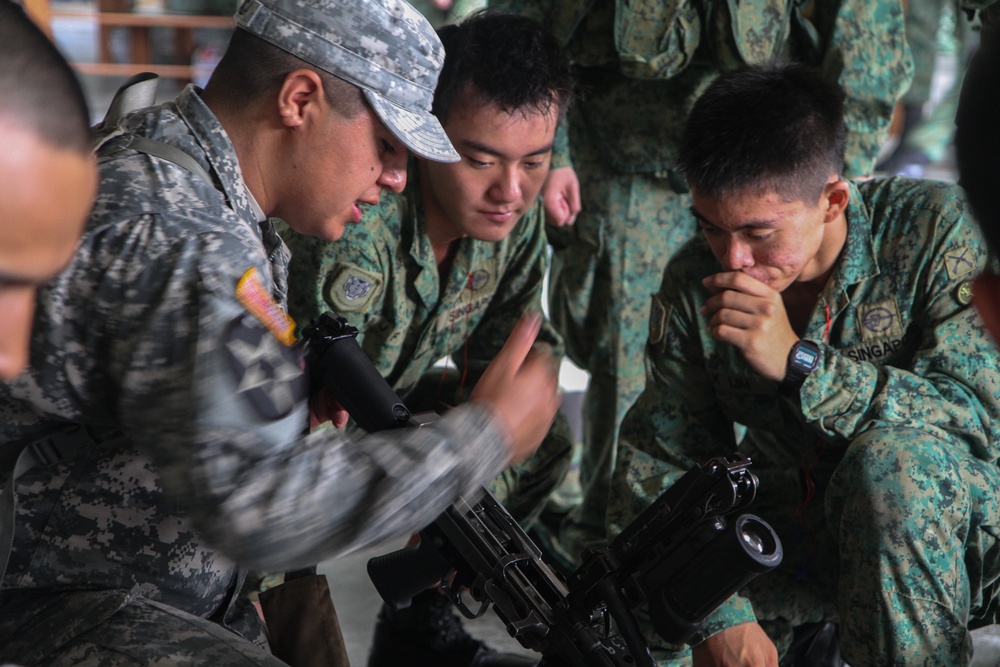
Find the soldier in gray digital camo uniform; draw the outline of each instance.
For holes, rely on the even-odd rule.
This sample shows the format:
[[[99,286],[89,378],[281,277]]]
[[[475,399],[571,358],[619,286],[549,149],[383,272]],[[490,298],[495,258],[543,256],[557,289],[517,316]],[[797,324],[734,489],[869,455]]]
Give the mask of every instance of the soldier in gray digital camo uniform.
[[[702,233],[676,253],[652,302],[647,357],[647,387],[624,421],[608,529],[614,533],[691,466],[737,448],[752,458],[761,488],[751,510],[775,526],[786,552],[780,568],[754,580],[710,617],[693,650],[693,665],[715,665],[742,645],[745,659],[724,664],[755,664],[786,649],[795,625],[839,619],[843,657],[851,665],[965,665],[971,660],[970,627],[995,621],[1000,556],[995,518],[1000,510],[1000,373],[1000,356],[971,306],[972,282],[990,260],[957,186],[902,178],[853,182],[840,179],[843,131],[839,92],[806,68],[755,68],[720,77],[695,105],[679,152]],[[673,653],[663,649],[661,664],[674,664]]]
[[[289,311],[296,320],[306,323],[325,311],[334,311],[359,328],[363,350],[412,411],[443,411],[467,401],[471,389],[506,339],[523,312],[541,312],[542,284],[548,265],[543,213],[537,195],[546,177],[556,126],[570,101],[574,79],[564,50],[539,23],[518,15],[479,14],[438,31],[445,48],[445,61],[432,108],[463,159],[451,165],[411,159],[407,189],[364,211],[362,222],[347,229],[342,240],[332,243],[280,228],[292,254],[289,272]],[[520,656],[483,655],[482,644],[461,632],[448,600],[434,590],[417,596],[409,608],[396,611],[384,605],[375,631],[368,665],[408,665],[487,664],[497,667],[535,663]],[[570,462],[572,438],[567,420],[559,418],[533,458],[509,469],[488,486],[525,528],[563,477]],[[562,341],[545,321],[537,339],[560,358]],[[448,372],[434,364],[445,356],[450,359]]]
[[[319,429],[307,434],[309,418],[301,351],[293,345],[292,324],[283,311],[288,252],[268,220],[279,215],[299,229],[335,239],[359,212],[359,201],[376,202],[381,189],[403,188],[407,147],[428,159],[458,159],[429,107],[442,59],[441,44],[424,18],[397,0],[342,3],[329,0],[247,0],[236,14],[237,32],[205,91],[189,87],[173,102],[127,115],[99,151],[101,178],[97,202],[74,262],[40,295],[29,369],[20,380],[0,387],[0,441],[7,452],[25,446],[3,492],[17,491],[13,543],[0,597],[0,660],[28,665],[281,664],[269,654],[259,617],[239,593],[243,566],[277,570],[301,567],[370,543],[412,532],[434,518],[457,496],[491,480],[510,460],[526,457],[547,430],[559,402],[550,360],[532,357],[519,366],[534,336],[530,325],[518,328],[499,363],[488,371],[481,394],[431,427],[368,437]]]
[[[543,195],[550,227],[549,238],[554,248],[550,286],[550,317],[565,341],[567,356],[591,375],[583,409],[584,435],[581,481],[584,487],[584,504],[571,516],[562,537],[568,552],[578,555],[585,544],[602,539],[609,480],[616,456],[618,428],[626,412],[643,388],[642,350],[646,340],[650,296],[657,290],[666,261],[696,230],[685,183],[677,168],[676,153],[684,119],[697,96],[717,74],[784,55],[822,68],[825,76],[843,86],[847,96],[848,145],[843,173],[849,177],[869,175],[884,139],[894,103],[911,77],[900,6],[895,0],[847,0],[835,3],[764,0],[752,2],[692,0],[490,0],[490,5],[542,18],[568,48],[580,71],[583,94],[568,116],[568,143],[558,147]]]

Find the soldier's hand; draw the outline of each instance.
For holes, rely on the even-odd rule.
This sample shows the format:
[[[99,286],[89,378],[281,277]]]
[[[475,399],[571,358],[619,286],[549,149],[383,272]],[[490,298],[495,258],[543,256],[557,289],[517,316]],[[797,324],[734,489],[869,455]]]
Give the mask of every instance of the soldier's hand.
[[[702,643],[692,648],[692,667],[778,667],[778,657],[776,648],[758,623],[745,623],[725,630],[709,637]]]
[[[581,209],[580,187],[578,178],[573,167],[567,166],[551,170],[548,175],[541,191],[542,198],[548,224],[558,227],[572,225]]]
[[[329,420],[335,427],[342,428],[347,424],[349,417],[347,410],[324,388],[320,388],[310,396],[310,431]]]
[[[535,350],[532,346],[541,324],[541,317],[537,314],[527,314],[518,321],[501,351],[488,367],[474,389],[470,400],[488,405],[507,432],[511,445],[511,462],[519,462],[531,455],[549,430],[561,400],[558,389],[558,370],[551,354],[546,350]]]
[[[702,308],[700,313],[708,319],[711,336],[715,339],[736,346],[750,365],[762,376],[778,382],[785,377],[787,369],[787,358],[792,346],[799,339],[790,324],[781,294],[764,283],[744,273],[737,271],[728,271],[715,274],[704,279],[703,283],[713,294]]]

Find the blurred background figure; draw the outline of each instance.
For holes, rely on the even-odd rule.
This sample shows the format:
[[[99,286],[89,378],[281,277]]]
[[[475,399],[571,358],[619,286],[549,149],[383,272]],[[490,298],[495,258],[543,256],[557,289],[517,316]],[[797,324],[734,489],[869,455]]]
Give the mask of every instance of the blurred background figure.
[[[436,29],[448,23],[456,23],[473,11],[486,6],[486,0],[411,0],[411,4],[427,18]]]
[[[919,0],[905,3],[906,36],[914,63],[914,77],[911,85],[895,109],[894,129],[876,171],[890,175],[902,175],[920,178],[933,176],[928,168],[946,161],[950,167],[956,107],[969,58],[978,43],[978,19],[971,18],[957,0]]]

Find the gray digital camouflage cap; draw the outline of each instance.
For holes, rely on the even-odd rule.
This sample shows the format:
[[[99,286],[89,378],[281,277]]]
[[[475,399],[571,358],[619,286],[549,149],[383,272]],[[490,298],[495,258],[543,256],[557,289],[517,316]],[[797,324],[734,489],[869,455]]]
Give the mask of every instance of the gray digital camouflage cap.
[[[431,112],[434,91],[444,58],[443,46],[429,23],[418,11],[402,0],[245,0],[235,14],[236,25],[311,64],[360,87],[376,113],[395,136],[415,154],[434,161],[453,162],[461,160],[436,117]]]

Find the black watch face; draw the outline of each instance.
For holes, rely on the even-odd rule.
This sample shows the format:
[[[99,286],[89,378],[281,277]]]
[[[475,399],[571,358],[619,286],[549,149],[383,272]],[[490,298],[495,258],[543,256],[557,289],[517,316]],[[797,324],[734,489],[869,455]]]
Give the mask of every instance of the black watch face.
[[[818,352],[808,349],[805,347],[800,345],[796,350],[793,359],[795,365],[804,369],[811,370],[814,368],[818,360]]]

